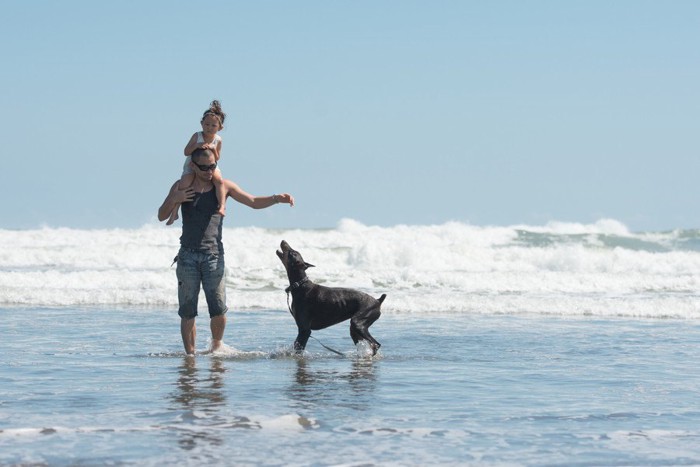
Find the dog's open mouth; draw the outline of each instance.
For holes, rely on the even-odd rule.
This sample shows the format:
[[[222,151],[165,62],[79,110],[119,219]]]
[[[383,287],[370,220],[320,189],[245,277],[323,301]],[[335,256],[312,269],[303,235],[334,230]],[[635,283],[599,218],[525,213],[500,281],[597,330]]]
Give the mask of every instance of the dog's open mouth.
[[[283,240],[280,244],[280,250],[276,251],[277,256],[283,261],[285,257],[288,253],[291,248],[287,242]]]

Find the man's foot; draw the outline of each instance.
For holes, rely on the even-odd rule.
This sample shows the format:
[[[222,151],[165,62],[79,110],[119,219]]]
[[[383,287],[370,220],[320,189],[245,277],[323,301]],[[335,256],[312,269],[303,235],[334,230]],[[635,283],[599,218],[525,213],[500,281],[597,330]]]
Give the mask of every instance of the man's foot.
[[[175,209],[171,214],[170,217],[166,223],[166,225],[171,225],[179,218],[177,209],[176,211]]]
[[[211,352],[215,352],[221,348],[222,344],[222,340],[212,340],[210,351]]]

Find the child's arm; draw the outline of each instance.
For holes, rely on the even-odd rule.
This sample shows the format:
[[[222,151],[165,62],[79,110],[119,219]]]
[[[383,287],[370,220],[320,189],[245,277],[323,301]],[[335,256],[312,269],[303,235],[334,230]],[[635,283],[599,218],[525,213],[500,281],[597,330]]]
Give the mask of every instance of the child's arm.
[[[198,148],[197,141],[197,133],[194,133],[187,144],[184,150],[184,155],[187,156],[191,156],[194,151],[194,150]]]

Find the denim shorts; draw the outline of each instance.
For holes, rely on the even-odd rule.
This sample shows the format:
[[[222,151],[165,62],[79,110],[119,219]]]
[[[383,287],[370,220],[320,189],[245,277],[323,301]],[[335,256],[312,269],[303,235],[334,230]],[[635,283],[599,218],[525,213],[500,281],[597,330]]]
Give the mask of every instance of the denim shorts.
[[[178,314],[181,318],[190,319],[198,315],[197,311],[200,285],[204,292],[208,307],[210,317],[220,316],[227,312],[225,284],[225,267],[223,254],[219,255],[210,252],[181,248],[178,254],[176,273],[178,281],[178,291],[179,309]]]

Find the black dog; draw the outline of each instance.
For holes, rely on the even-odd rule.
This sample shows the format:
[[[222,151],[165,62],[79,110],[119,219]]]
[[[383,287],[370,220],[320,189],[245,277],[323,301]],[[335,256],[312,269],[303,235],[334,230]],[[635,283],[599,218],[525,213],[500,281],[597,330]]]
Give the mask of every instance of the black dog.
[[[360,340],[367,340],[374,355],[381,345],[370,335],[368,328],[381,316],[380,307],[385,298],[386,294],[377,299],[357,290],[342,288],[334,288],[318,285],[310,281],[306,274],[306,269],[315,266],[305,262],[299,253],[291,248],[286,241],[281,241],[281,250],[276,252],[286,270],[291,285],[285,291],[292,294],[292,302],[291,311],[298,328],[298,334],[294,344],[294,349],[300,351],[304,349],[312,331],[322,329],[341,322],[350,319],[350,335],[355,345]]]

